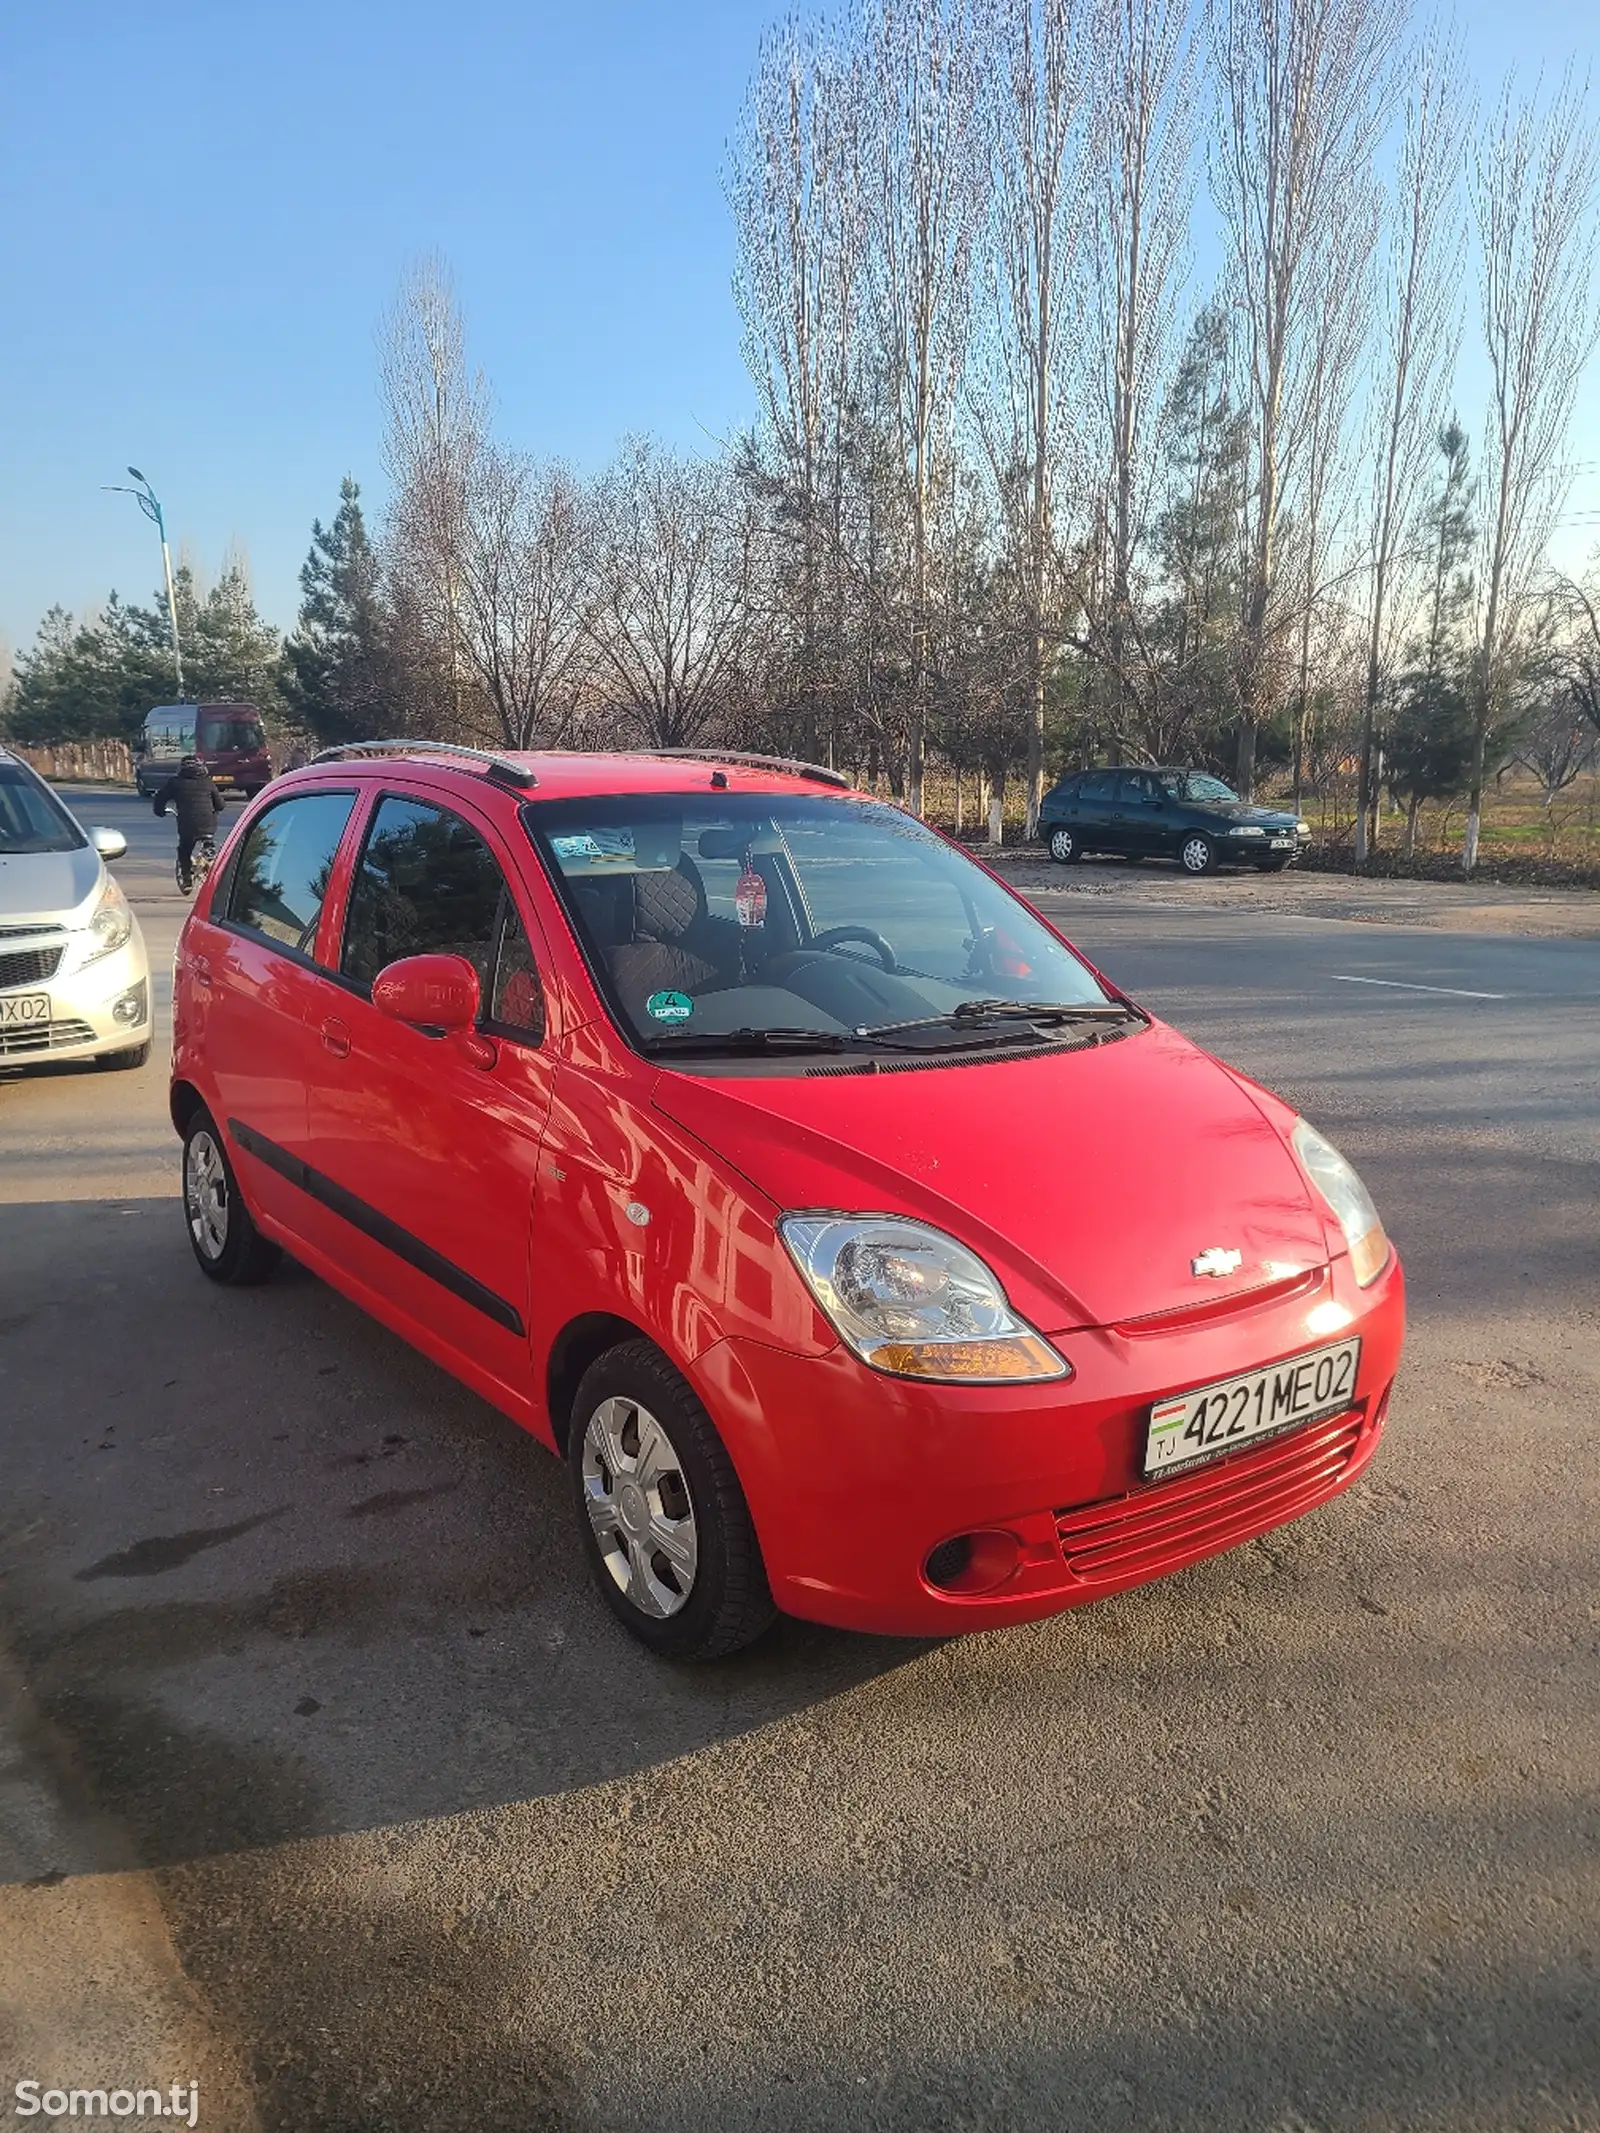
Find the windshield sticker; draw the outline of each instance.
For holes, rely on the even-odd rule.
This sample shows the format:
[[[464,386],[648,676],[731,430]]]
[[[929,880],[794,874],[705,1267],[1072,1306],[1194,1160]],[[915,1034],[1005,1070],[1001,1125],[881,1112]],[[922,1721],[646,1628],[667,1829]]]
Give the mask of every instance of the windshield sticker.
[[[659,1022],[679,1022],[687,1019],[692,1014],[693,1002],[688,995],[676,991],[660,991],[651,995],[646,1002],[646,1013]]]
[[[553,836],[551,840],[552,848],[559,859],[585,858],[590,859],[599,858],[599,848],[592,837],[586,834]]]

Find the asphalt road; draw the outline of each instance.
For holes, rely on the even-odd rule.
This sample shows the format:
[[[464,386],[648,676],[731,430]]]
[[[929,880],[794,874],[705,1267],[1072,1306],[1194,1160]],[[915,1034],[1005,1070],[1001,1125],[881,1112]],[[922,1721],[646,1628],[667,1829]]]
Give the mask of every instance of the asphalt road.
[[[707,1670],[665,1667],[636,1649],[587,1591],[561,1473],[539,1447],[302,1272],[254,1292],[217,1292],[194,1273],[181,1227],[162,1069],[0,1076],[0,1625],[11,1650],[16,1778],[36,1804],[0,1823],[0,1979],[32,2015],[0,2029],[0,2111],[49,2043],[32,1949],[84,1946],[71,2011],[108,2081],[203,2079],[200,2124],[277,2133],[538,2133],[538,2129],[1224,2129],[1224,2133],[1591,2133],[1600,2123],[1596,1424],[1600,1424],[1600,940],[1494,937],[1261,910],[1225,885],[1188,904],[1170,872],[1101,899],[1090,868],[1040,895],[1120,984],[1306,1109],[1363,1168],[1407,1260],[1415,1319],[1385,1451],[1361,1485],[1313,1518],[1155,1588],[1018,1631],[946,1644],[887,1643],[787,1623],[759,1649]],[[161,1002],[180,906],[169,884],[167,831],[116,798],[79,811],[130,829],[136,850],[118,870],[141,912]],[[95,1990],[145,2017],[92,2023]]]

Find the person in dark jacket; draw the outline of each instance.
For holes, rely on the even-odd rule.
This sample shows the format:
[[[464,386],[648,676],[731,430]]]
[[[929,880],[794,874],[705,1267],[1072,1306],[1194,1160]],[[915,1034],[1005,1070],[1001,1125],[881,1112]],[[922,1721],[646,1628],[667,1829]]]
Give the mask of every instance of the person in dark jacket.
[[[154,814],[164,818],[169,801],[174,805],[178,832],[178,879],[186,894],[192,883],[192,858],[195,845],[212,839],[216,819],[224,804],[203,762],[196,755],[184,755],[177,771],[153,795]]]

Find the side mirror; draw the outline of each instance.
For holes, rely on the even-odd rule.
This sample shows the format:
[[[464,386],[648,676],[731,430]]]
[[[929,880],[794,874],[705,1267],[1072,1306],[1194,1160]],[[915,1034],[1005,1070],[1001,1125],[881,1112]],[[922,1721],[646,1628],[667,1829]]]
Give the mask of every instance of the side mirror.
[[[480,999],[479,979],[474,968],[465,957],[448,954],[425,954],[397,960],[383,969],[373,983],[372,1003],[380,1013],[397,1020],[453,1033],[470,1031],[478,1018]]]
[[[125,835],[118,830],[106,827],[96,827],[89,831],[91,846],[102,859],[108,861],[118,859],[125,855],[128,849]]]

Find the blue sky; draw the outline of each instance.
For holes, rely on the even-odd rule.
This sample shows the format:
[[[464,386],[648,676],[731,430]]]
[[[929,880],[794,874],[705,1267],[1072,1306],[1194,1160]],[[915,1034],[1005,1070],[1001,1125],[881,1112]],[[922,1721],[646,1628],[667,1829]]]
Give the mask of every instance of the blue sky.
[[[694,446],[739,425],[752,409],[729,286],[733,249],[719,171],[763,26],[779,10],[755,0],[428,0],[166,0],[155,10],[101,0],[12,0],[0,42],[0,638],[25,645],[50,601],[92,609],[111,588],[144,599],[160,577],[153,535],[128,498],[100,494],[133,460],[156,482],[175,542],[212,576],[231,542],[247,554],[261,606],[279,623],[291,622],[312,517],[330,517],[346,470],[381,498],[374,335],[408,260],[427,250],[447,256],[466,310],[474,354],[495,384],[505,434],[530,449],[596,465],[630,427]],[[1584,37],[1586,9],[1569,0],[1463,0],[1460,15],[1479,77],[1558,66]],[[1590,377],[1578,449],[1600,461],[1600,386]],[[1600,483],[1587,482],[1576,507],[1600,507]],[[1600,528],[1571,531],[1584,554]]]

